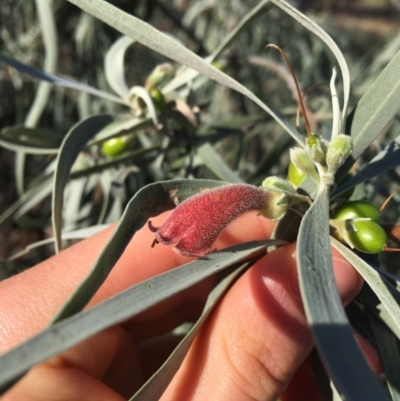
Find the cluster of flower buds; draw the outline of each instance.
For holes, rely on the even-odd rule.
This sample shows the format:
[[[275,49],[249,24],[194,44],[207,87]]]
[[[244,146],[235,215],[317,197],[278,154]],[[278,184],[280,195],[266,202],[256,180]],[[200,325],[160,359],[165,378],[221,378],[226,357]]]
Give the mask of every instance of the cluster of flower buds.
[[[347,135],[341,134],[335,137],[329,142],[317,135],[313,134],[307,138],[305,149],[296,148],[291,150],[291,163],[304,174],[310,176],[318,184],[321,178],[329,185],[333,184],[334,175],[337,171],[351,154],[352,150],[351,138]]]

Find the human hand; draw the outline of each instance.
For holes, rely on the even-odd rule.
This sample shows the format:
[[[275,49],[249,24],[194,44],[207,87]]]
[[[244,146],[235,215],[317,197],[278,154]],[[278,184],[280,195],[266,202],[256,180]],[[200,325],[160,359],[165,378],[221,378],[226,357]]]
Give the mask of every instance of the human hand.
[[[313,347],[312,337],[304,316],[298,285],[294,254],[296,245],[291,244],[263,257],[235,283],[211,315],[198,335],[182,365],[163,396],[161,401],[220,400],[240,401],[253,400],[274,400],[282,393],[294,374],[305,359]],[[6,401],[50,400],[54,401],[97,400],[119,401],[129,398],[163,361],[177,343],[177,338],[167,334],[182,322],[195,320],[201,312],[202,306],[212,285],[212,279],[208,279],[128,321],[104,331],[62,354],[34,368],[2,398]],[[66,250],[35,267],[0,284],[0,346],[3,353],[43,329],[90,268],[112,232],[111,228]],[[171,247],[161,245],[151,248],[154,235],[145,227],[137,233],[109,276],[89,304],[95,304],[141,281],[191,260],[172,251]],[[218,249],[246,241],[269,238],[273,224],[252,212],[239,217],[228,226],[214,245]],[[356,295],[362,284],[362,280],[352,267],[339,255],[334,254],[335,275],[342,300],[347,303]],[[295,399],[319,400],[312,387],[304,387],[303,399],[299,393]],[[282,399],[289,401],[296,383],[294,379]],[[166,213],[152,220],[156,226],[166,219]]]

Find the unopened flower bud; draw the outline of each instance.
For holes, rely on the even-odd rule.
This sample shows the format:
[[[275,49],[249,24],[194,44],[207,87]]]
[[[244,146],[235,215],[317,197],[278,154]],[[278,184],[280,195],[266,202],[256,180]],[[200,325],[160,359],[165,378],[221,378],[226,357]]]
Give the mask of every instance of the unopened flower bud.
[[[299,170],[312,177],[315,182],[319,183],[319,176],[314,163],[308,154],[304,149],[300,148],[291,148],[290,151],[290,157],[291,161]]]
[[[146,81],[144,87],[148,90],[150,91],[152,89],[157,88],[164,83],[173,76],[174,72],[174,67],[169,63],[164,63],[155,67],[153,71],[151,72]]]
[[[346,160],[351,154],[352,150],[352,146],[351,139],[348,135],[340,134],[331,140],[329,144],[326,159],[327,164],[328,168],[328,172],[334,174],[343,164]]]
[[[323,166],[326,166],[326,156],[328,144],[326,140],[317,135],[314,134],[307,138],[307,150],[310,157],[314,162],[318,163]]]
[[[262,183],[262,187],[267,187],[276,188],[289,193],[296,193],[296,190],[293,184],[287,180],[281,178],[276,176],[270,176],[265,179]]]

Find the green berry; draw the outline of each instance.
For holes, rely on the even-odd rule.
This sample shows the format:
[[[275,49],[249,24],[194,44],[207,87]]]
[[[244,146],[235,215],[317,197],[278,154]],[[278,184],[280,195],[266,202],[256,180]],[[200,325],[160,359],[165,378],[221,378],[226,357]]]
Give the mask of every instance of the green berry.
[[[126,151],[129,147],[130,144],[127,136],[119,136],[121,137],[112,138],[102,143],[102,150],[105,155],[109,157],[115,157],[121,154]]]
[[[374,205],[369,202],[360,200],[348,202],[337,209],[333,216],[333,220],[345,220],[361,218],[368,218],[375,223],[379,223],[380,219],[380,213]]]
[[[353,223],[354,227],[357,231],[347,233],[347,241],[349,245],[362,252],[372,254],[376,254],[382,252],[385,248],[387,241],[387,237],[386,233],[380,225],[370,220],[355,220]]]
[[[288,169],[288,178],[291,183],[296,187],[299,187],[304,179],[305,179],[307,175],[306,173],[302,171],[291,162],[290,163]]]

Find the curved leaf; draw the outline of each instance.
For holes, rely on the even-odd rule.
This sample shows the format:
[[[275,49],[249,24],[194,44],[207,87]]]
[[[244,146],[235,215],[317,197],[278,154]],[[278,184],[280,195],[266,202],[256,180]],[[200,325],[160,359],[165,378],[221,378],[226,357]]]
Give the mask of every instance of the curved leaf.
[[[124,100],[129,91],[129,89],[126,83],[125,76],[124,59],[125,53],[129,46],[134,43],[134,40],[127,36],[123,36],[116,40],[107,52],[105,56],[104,65],[105,73],[107,81],[111,88]]]
[[[297,250],[297,257],[301,292],[307,318],[312,330],[319,353],[336,387],[347,400],[361,400],[366,401],[389,400],[387,395],[370,369],[356,342],[344,311],[336,288],[330,247],[329,226],[329,200],[328,191],[324,188],[320,192],[312,205],[305,215],[300,226]]]
[[[57,253],[61,248],[61,227],[62,217],[63,197],[64,189],[69,177],[70,171],[77,157],[89,140],[93,138],[100,130],[109,124],[114,121],[114,117],[110,115],[96,115],[88,118],[76,124],[69,132],[66,136],[61,146],[57,161],[57,165],[54,177],[52,209],[52,218],[56,249]]]
[[[266,253],[266,247],[279,243],[269,240],[241,244],[219,251],[144,281],[83,312],[50,326],[42,332],[28,340],[23,344],[0,357],[0,393],[3,393],[33,366],[76,345],[87,338],[136,315],[179,292],[228,267],[252,258],[261,256]]]

